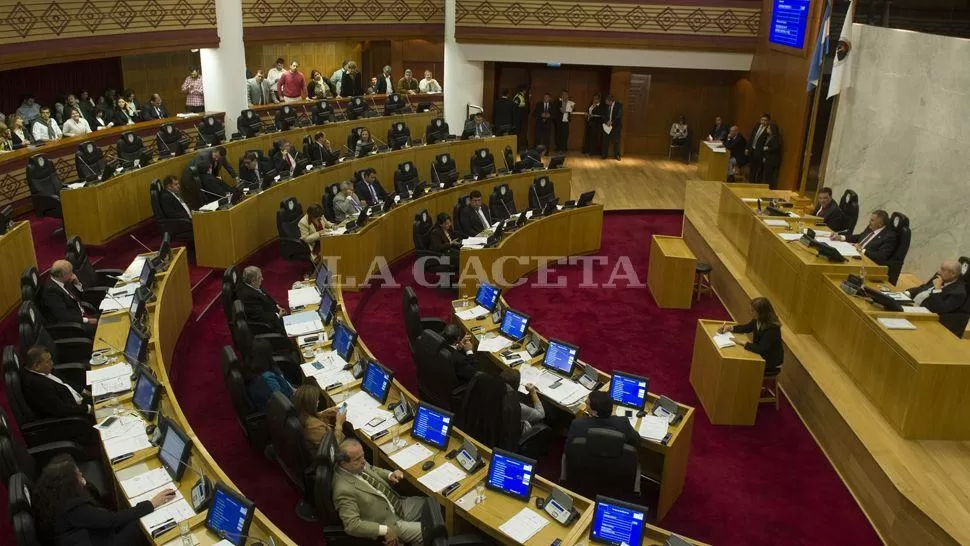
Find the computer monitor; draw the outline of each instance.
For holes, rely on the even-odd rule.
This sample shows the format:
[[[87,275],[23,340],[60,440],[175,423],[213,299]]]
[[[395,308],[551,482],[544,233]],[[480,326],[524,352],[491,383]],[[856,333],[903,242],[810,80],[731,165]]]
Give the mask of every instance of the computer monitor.
[[[335,315],[336,304],[329,289],[327,289],[321,292],[321,298],[318,310],[318,314],[323,325],[329,325]]]
[[[163,234],[162,241],[154,259],[152,260],[153,264],[156,268],[164,266],[169,260],[171,256],[171,251],[170,236],[168,232]]]
[[[578,207],[589,205],[592,201],[595,195],[595,190],[582,193],[579,198],[577,204]]]
[[[531,497],[532,483],[535,470],[536,461],[496,447],[493,451],[486,486],[492,489],[522,500],[528,501]]]
[[[139,370],[133,394],[132,402],[136,409],[139,410],[146,419],[153,420],[158,408],[160,397],[160,384],[147,370],[143,368]]]
[[[155,268],[150,259],[146,259],[139,276],[140,285],[150,290],[152,290],[154,286],[155,276]]]
[[[566,343],[556,339],[550,339],[547,349],[544,356],[543,366],[566,376],[570,377],[573,373],[579,350],[578,346]]]
[[[162,434],[158,456],[161,463],[174,481],[179,481],[185,470],[191,450],[192,444],[188,436],[171,420],[167,418],[162,418],[161,422]]]
[[[386,402],[394,374],[382,365],[375,361],[369,361],[363,377],[362,386],[362,390],[366,392],[375,399],[382,404]]]
[[[493,311],[501,293],[501,289],[493,285],[486,283],[482,283],[479,287],[475,300],[476,304],[490,311]]]
[[[900,302],[896,300],[889,295],[867,286],[863,286],[863,290],[867,296],[871,298],[873,305],[881,305],[886,311],[903,312],[903,307]]]
[[[246,543],[249,530],[255,511],[255,504],[231,489],[220,481],[214,486],[212,501],[206,516],[205,527],[213,532],[218,536],[234,545],[241,546]]]
[[[331,277],[330,271],[325,262],[322,261],[316,271],[315,281],[315,285],[317,289],[321,294],[330,287]]]
[[[623,372],[614,372],[611,379],[610,388],[610,394],[613,401],[617,404],[639,410],[644,408],[649,385],[649,378]]]
[[[133,294],[131,303],[128,310],[130,322],[132,324],[140,324],[146,310],[146,306],[142,296],[144,291],[140,290],[135,290],[135,293]]]
[[[454,418],[454,414],[443,410],[421,401],[418,406],[411,431],[411,435],[417,439],[441,449],[445,449],[448,444],[448,438]]]
[[[617,500],[606,496],[598,495],[595,502],[593,519],[589,534],[590,542],[615,546],[632,545],[639,545],[642,541],[647,511],[646,507]]]
[[[133,367],[144,362],[147,349],[147,335],[138,328],[133,323],[129,328],[124,350],[124,355],[127,362]]]
[[[503,318],[500,329],[501,333],[511,339],[518,341],[524,337],[528,329],[530,318],[529,316],[512,310],[507,308]]]
[[[353,352],[357,337],[357,333],[352,330],[342,322],[336,320],[332,347],[335,352],[348,363]]]

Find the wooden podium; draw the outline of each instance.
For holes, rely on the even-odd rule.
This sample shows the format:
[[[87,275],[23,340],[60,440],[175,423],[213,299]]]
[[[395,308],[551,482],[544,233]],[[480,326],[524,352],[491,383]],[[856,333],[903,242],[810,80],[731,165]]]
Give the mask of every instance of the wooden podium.
[[[681,237],[654,235],[651,242],[647,279],[647,284],[658,306],[662,308],[689,309],[692,305],[696,258]]]
[[[37,265],[37,261],[29,222],[22,221],[14,224],[7,233],[0,235],[0,318],[16,308],[20,302],[20,278],[26,268]]]
[[[749,339],[747,334],[735,334],[737,345],[719,350],[712,338],[723,322],[699,319],[697,327],[690,373],[690,381],[711,423],[718,425],[754,425],[756,417],[764,372],[764,360],[758,355],[743,348],[743,343]]]
[[[727,171],[730,155],[723,147],[717,146],[710,142],[702,141],[699,146],[698,161],[698,174],[702,180],[718,181],[723,182],[727,180]]]

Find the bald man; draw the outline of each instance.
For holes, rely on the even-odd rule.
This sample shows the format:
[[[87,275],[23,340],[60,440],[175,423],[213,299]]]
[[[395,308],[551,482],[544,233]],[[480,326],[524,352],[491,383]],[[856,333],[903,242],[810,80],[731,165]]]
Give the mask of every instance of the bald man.
[[[46,321],[50,323],[75,323],[82,324],[89,337],[93,337],[97,324],[97,318],[86,315],[82,305],[83,286],[74,273],[72,264],[66,260],[57,260],[51,265],[50,278],[41,293],[40,300],[41,311]]]
[[[744,136],[740,131],[738,126],[734,125],[729,130],[723,141],[723,145],[730,154],[728,166],[727,177],[727,182],[734,182],[740,168],[748,163],[749,158],[745,153],[747,142]]]
[[[967,301],[967,290],[962,275],[961,264],[955,260],[947,260],[942,263],[937,273],[927,282],[920,286],[905,291],[914,301],[917,306],[922,306],[937,314],[953,313],[959,311]]]

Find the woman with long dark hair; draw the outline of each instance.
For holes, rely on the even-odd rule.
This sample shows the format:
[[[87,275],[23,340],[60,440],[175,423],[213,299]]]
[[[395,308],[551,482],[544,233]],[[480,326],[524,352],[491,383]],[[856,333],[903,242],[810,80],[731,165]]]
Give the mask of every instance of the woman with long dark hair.
[[[84,478],[71,456],[58,456],[45,467],[33,489],[32,508],[40,536],[47,542],[59,546],[94,545],[121,545],[148,544],[139,526],[139,519],[175,498],[176,492],[172,487],[156,494],[150,501],[143,501],[131,508],[116,512],[100,506],[87,490]]]
[[[274,392],[280,392],[289,399],[294,394],[294,388],[276,365],[273,358],[274,352],[270,343],[264,339],[258,339],[253,341],[246,368],[247,392],[253,407],[259,410],[263,409]]]
[[[765,375],[775,374],[783,363],[784,355],[782,344],[780,324],[771,304],[766,298],[759,297],[752,300],[751,305],[755,318],[745,324],[733,325],[722,325],[718,332],[753,333],[753,340],[744,344],[746,350],[759,354],[765,361]]]

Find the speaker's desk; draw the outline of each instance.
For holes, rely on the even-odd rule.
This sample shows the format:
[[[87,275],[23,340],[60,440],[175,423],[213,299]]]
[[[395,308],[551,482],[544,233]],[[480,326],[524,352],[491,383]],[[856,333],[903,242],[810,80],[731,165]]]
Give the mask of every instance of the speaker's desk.
[[[647,285],[659,308],[690,309],[692,304],[696,262],[696,258],[687,246],[682,237],[655,235],[651,238],[647,280]]]
[[[200,477],[191,468],[199,470],[214,483],[222,482],[239,491],[210,455],[195,434],[181,410],[170,383],[169,376],[175,345],[192,308],[192,298],[189,280],[187,255],[185,248],[174,248],[171,263],[166,271],[157,274],[155,287],[156,301],[148,306],[147,329],[151,336],[146,362],[161,384],[160,414],[175,422],[192,442],[191,454],[187,462],[190,467],[175,485],[188,502],[191,498],[191,488]],[[120,481],[159,467],[158,446],[134,452],[130,458],[113,465],[105,459],[105,463],[114,475],[117,498],[126,499],[120,485]],[[123,348],[130,325],[127,311],[102,314],[97,331],[95,349]],[[296,545],[257,509],[248,535],[261,538],[272,537],[277,544]],[[136,414],[132,401],[132,393],[128,392],[113,399],[96,404],[95,414],[99,422],[112,414]],[[189,519],[193,536],[203,545],[217,544],[222,539],[203,527],[207,512],[203,510]],[[178,527],[153,538],[144,526],[146,539],[155,544],[165,544],[178,538]],[[155,416],[148,415],[147,421],[159,423]],[[106,365],[114,363],[121,355],[115,355]]]
[[[727,178],[727,172],[730,154],[720,143],[701,141],[699,147],[697,171],[702,180],[707,180],[724,182]]]
[[[519,279],[532,272],[562,258],[592,253],[600,249],[602,236],[603,204],[591,204],[583,207],[562,210],[543,218],[531,218],[525,225],[506,235],[493,247],[474,249],[461,249],[459,256],[459,296],[474,297],[480,282],[488,282],[504,289],[514,285]],[[560,199],[564,199],[569,194],[563,194],[559,182],[554,180]]]
[[[37,261],[29,222],[21,221],[13,224],[7,232],[0,236],[0,317],[4,316],[18,306],[21,298],[20,285],[20,278],[26,268],[37,265]]]
[[[638,449],[641,465],[641,472],[660,486],[657,502],[657,521],[661,521],[679,496],[683,488],[691,445],[695,408],[678,403],[678,412],[682,417],[677,424],[668,426],[668,434],[660,443],[642,437]],[[455,320],[461,324],[465,332],[480,338],[497,334],[499,325],[494,323],[490,316],[475,320],[461,320],[456,315]],[[540,397],[547,403],[546,407],[553,407],[568,420],[585,416],[586,396],[581,396],[568,406],[542,394],[540,389]],[[497,370],[511,369],[499,352],[487,353],[488,362]],[[526,368],[541,369],[544,354],[515,365],[520,371]],[[608,391],[610,384],[610,374],[597,369],[600,390]],[[456,313],[474,305],[474,300],[466,298],[452,302]],[[548,340],[530,327],[524,339],[534,339],[548,346]],[[648,412],[661,396],[648,391],[645,406]],[[578,360],[573,378],[582,375],[584,365]],[[634,417],[632,423],[636,430],[640,426],[642,418]],[[507,308],[503,297],[496,307]]]
[[[764,361],[758,354],[745,350],[742,344],[749,339],[746,334],[734,334],[736,346],[719,348],[712,338],[724,321],[698,320],[690,372],[690,381],[712,424],[721,425],[754,425],[756,417],[765,365]]]

